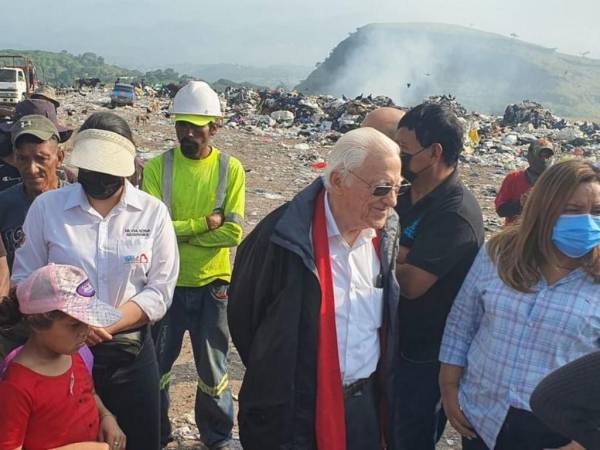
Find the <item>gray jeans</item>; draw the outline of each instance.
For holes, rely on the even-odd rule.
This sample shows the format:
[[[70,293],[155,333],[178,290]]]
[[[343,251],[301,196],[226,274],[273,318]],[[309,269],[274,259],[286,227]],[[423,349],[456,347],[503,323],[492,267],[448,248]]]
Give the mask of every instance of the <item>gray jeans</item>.
[[[229,341],[229,332],[227,324],[227,296],[228,284],[219,280],[202,287],[176,287],[172,305],[163,319],[156,325],[154,330],[161,382],[161,442],[164,446],[171,438],[171,427],[168,415],[171,369],[180,352],[185,331],[189,331],[198,378],[195,405],[195,419],[203,443],[210,448],[218,448],[230,442],[233,423],[233,405],[227,371],[227,356]]]

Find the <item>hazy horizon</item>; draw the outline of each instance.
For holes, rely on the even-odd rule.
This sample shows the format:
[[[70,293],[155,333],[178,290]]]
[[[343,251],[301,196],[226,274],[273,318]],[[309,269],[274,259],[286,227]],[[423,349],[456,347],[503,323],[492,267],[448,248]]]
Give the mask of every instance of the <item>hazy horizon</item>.
[[[92,2],[65,0],[51,5],[42,0],[31,0],[25,3],[7,2],[1,6],[6,20],[0,47],[27,50],[67,51],[76,54],[90,51],[104,57],[107,62],[127,67],[145,69],[191,64],[213,64],[226,63],[252,66],[293,65],[312,67],[325,59],[331,50],[351,32],[369,23],[414,22],[447,23],[505,35],[516,34],[519,39],[575,55],[588,52],[587,57],[600,59],[600,28],[594,23],[600,12],[600,3],[592,0],[573,0],[566,6],[559,0],[547,0],[541,7],[539,1],[499,0],[458,0],[453,4],[440,0],[373,1],[367,6],[363,0],[335,0],[324,3],[312,0],[280,2],[272,0],[259,0],[243,2],[223,1],[218,4],[202,4],[188,0],[174,0],[168,3],[156,0],[147,0],[143,3],[130,0],[100,0]]]

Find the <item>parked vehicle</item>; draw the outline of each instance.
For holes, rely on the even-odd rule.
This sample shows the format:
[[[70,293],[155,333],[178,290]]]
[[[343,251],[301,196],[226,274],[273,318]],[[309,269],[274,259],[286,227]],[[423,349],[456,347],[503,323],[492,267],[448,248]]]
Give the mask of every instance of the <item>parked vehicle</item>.
[[[134,88],[132,85],[128,84],[120,83],[116,83],[111,93],[111,105],[113,106],[128,105],[133,106],[136,99]]]
[[[25,99],[33,92],[36,87],[37,83],[35,67],[29,58],[19,55],[0,55],[0,105],[13,105]]]

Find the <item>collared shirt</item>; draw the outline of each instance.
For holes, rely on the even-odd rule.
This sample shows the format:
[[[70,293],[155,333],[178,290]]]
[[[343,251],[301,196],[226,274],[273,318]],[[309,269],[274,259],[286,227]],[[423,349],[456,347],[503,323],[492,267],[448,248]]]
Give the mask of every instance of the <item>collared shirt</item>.
[[[325,211],[335,298],[336,327],[339,359],[343,383],[347,385],[357,380],[369,377],[376,369],[380,354],[380,347],[378,330],[381,326],[383,315],[383,289],[376,287],[376,281],[380,271],[380,262],[372,241],[376,234],[374,229],[363,230],[352,246],[343,239],[329,206],[327,194],[325,200]]]
[[[575,270],[551,286],[542,279],[530,293],[519,292],[509,287],[501,279],[484,246],[478,255],[455,301],[448,318],[439,358],[442,362],[464,367],[459,390],[459,402],[467,418],[490,448],[494,448],[496,439],[510,406],[530,411],[529,401],[532,391],[545,376],[569,362],[600,348],[600,287],[581,269]]]
[[[24,223],[25,242],[16,253],[12,281],[18,283],[35,270],[51,262],[72,265],[82,268],[88,275],[99,299],[116,307],[120,306],[130,300],[134,301],[153,322],[161,319],[170,305],[177,278],[179,261],[176,239],[166,207],[157,199],[133,187],[130,183],[126,182],[124,193],[120,201],[104,218],[92,207],[79,183],[40,195],[32,204]]]

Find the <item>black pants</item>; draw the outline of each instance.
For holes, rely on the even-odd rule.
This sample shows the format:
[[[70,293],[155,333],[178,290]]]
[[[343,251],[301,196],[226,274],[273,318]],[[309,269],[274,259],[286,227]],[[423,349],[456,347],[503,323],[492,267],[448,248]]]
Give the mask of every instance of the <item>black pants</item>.
[[[539,450],[559,448],[569,443],[571,440],[553,431],[540,422],[531,412],[514,408],[510,408],[497,438],[494,450]],[[462,440],[462,446],[463,450],[491,450],[480,437],[471,440],[464,438]]]
[[[105,405],[116,417],[119,425],[127,437],[127,450],[159,450],[159,382],[158,367],[153,343],[150,333],[146,333],[143,346],[136,359],[125,367],[117,368],[108,368],[95,365],[93,373],[96,391]]]
[[[346,450],[376,450],[380,448],[380,432],[378,414],[377,398],[375,377],[373,375],[358,391],[346,396],[345,397],[345,410],[346,440]]]
[[[578,359],[557,370],[545,378],[535,390],[531,398],[530,404],[534,413],[549,427],[576,441],[588,450],[600,449],[600,351]]]
[[[441,398],[438,380],[440,365],[436,358],[431,360],[421,361],[408,358],[402,353],[395,380],[395,386],[397,394],[395,403],[397,407],[394,413],[394,422],[391,426],[396,446],[399,450],[434,450],[436,445],[444,430],[446,417],[441,406]]]

